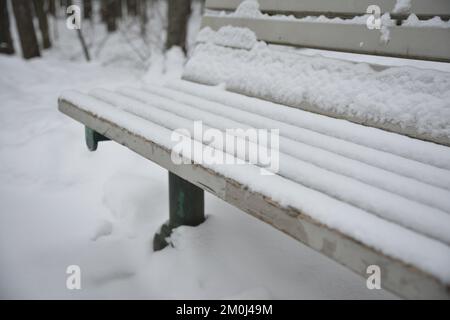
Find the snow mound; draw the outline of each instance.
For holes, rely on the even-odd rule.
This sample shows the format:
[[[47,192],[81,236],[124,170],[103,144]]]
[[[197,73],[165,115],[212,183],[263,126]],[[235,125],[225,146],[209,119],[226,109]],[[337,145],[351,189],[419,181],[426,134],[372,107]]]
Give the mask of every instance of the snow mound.
[[[260,18],[264,16],[261,12],[259,2],[256,0],[245,0],[237,7],[236,11],[232,14],[234,17],[251,18]]]
[[[408,13],[411,9],[411,0],[397,0],[397,1],[393,10],[392,13],[399,14],[403,14]]]
[[[170,78],[179,78],[182,72],[182,69],[185,63],[186,58],[184,53],[182,49],[178,46],[174,46],[167,51],[165,55],[165,74]]]
[[[427,20],[420,20],[415,14],[411,14],[402,24],[402,26],[411,27],[422,27],[443,28],[450,28],[450,21],[444,21],[438,16],[432,18]]]

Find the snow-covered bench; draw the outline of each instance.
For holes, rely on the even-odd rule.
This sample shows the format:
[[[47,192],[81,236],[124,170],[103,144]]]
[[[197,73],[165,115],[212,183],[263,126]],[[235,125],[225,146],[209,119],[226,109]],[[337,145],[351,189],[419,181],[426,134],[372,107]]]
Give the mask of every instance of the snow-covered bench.
[[[194,54],[186,64],[183,79],[143,88],[120,88],[115,91],[96,89],[88,93],[66,92],[59,99],[59,110],[85,125],[88,148],[95,151],[100,140],[113,140],[169,170],[170,220],[154,238],[155,250],[164,247],[172,229],[181,225],[197,225],[204,221],[203,189],[245,211],[364,276],[371,264],[381,268],[381,286],[405,298],[450,298],[450,118],[449,114],[450,74],[436,71],[399,67],[386,68],[328,58],[308,56],[294,49],[267,45],[259,40],[284,44],[438,60],[450,60],[448,41],[428,51],[420,49],[449,31],[445,28],[435,29],[423,38],[411,40],[394,26],[391,31],[366,31],[366,26],[329,21],[324,18],[304,20],[262,15],[254,1],[247,1],[233,13],[218,13],[212,9],[235,9],[240,1],[206,1],[207,12]],[[269,176],[258,162],[230,165],[204,161],[204,151],[222,160],[227,155],[237,159],[243,157],[210,138],[193,134],[196,121],[201,121],[204,128],[217,129],[221,132],[235,128],[279,129],[279,168]],[[271,13],[334,12],[355,15],[365,12],[365,7],[353,8],[344,0],[325,1],[261,0],[261,9]],[[174,133],[188,138],[191,149],[203,152],[190,154],[178,149]],[[419,15],[432,16],[437,13],[418,0],[411,2]],[[448,17],[450,11],[445,1],[427,0]],[[353,42],[365,44],[342,48],[347,32],[352,32]],[[396,1],[372,0],[388,10],[394,7]],[[175,148],[187,163],[179,164],[173,158]],[[250,144],[259,142],[250,136],[235,134]],[[378,48],[380,37],[390,32],[390,39]],[[430,32],[429,28],[417,28],[410,32]],[[330,9],[325,5],[339,2],[341,6]],[[246,26],[250,29],[220,26]],[[322,44],[329,40],[336,44]]]

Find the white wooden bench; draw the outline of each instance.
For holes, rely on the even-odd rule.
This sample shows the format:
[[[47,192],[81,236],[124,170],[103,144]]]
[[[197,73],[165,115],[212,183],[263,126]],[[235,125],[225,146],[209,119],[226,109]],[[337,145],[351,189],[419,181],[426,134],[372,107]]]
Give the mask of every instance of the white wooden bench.
[[[252,29],[259,39],[270,43],[432,60],[450,61],[449,28],[409,28],[393,25],[388,43],[380,43],[380,32],[361,25],[279,18],[239,16],[215,11],[236,9],[240,1],[207,0],[203,27],[210,27],[199,38],[199,45],[185,68],[184,79],[142,88],[119,88],[115,92],[96,88],[88,94],[76,92],[66,92],[59,98],[59,110],[85,126],[87,143],[90,150],[95,150],[99,141],[113,140],[169,170],[170,218],[155,237],[154,249],[163,249],[172,229],[182,225],[197,225],[204,221],[203,190],[207,191],[258,218],[365,277],[369,265],[380,266],[382,287],[404,298],[450,298],[450,141],[444,130],[437,134],[430,134],[413,125],[407,127],[393,123],[385,124],[308,104],[294,104],[271,92],[255,90],[252,86],[261,74],[251,75],[254,45],[246,48],[246,31],[236,43],[221,40],[220,27],[232,25]],[[189,163],[176,165],[171,158],[175,142],[171,138],[174,130],[182,128],[192,131],[194,122],[201,120],[206,127],[223,131],[233,128],[279,129],[279,170],[273,175],[262,175],[259,164],[225,165],[201,162],[197,155],[182,155]],[[364,14],[368,4],[379,4],[383,11],[392,11],[396,1],[384,0],[361,1],[331,0],[260,0],[261,10],[267,13],[293,14],[297,17],[323,13],[332,16],[348,17]],[[411,10],[421,17],[450,16],[449,2],[444,0],[413,0]],[[228,151],[213,143],[209,144],[200,137],[192,137],[192,144],[214,152],[219,158]],[[361,68],[356,64],[335,60],[339,68]],[[239,69],[247,66],[249,77],[239,82]],[[227,91],[210,86],[226,82]],[[406,17],[403,12],[394,17],[402,20]],[[276,60],[291,53],[276,54]],[[243,64],[229,65],[242,58]],[[294,79],[287,74],[286,83]],[[283,89],[283,83],[273,86]],[[315,59],[304,56],[300,59]],[[275,52],[280,48],[269,48]],[[320,63],[330,63],[330,59]]]

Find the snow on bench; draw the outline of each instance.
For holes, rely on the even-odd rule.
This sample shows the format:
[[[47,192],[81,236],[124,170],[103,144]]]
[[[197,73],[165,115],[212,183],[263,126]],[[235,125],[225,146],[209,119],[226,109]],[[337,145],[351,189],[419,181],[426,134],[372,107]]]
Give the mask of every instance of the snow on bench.
[[[217,31],[205,27],[199,35],[198,46],[186,66],[182,80],[173,80],[165,84],[136,88],[121,87],[114,91],[95,89],[88,93],[64,92],[59,99],[59,110],[85,125],[89,147],[95,151],[98,141],[112,139],[170,171],[170,220],[155,237],[155,248],[162,249],[171,230],[181,224],[196,225],[203,221],[203,189],[245,211],[364,276],[369,265],[380,266],[383,287],[405,298],[450,298],[450,120],[449,107],[450,81],[447,73],[409,68],[374,69],[368,65],[315,57],[306,57],[282,48],[267,46],[249,29],[226,27]],[[199,120],[205,129],[213,129],[251,145],[260,146],[260,139],[238,131],[230,134],[229,129],[279,129],[278,168],[270,175],[260,174],[268,167],[264,163],[248,161],[248,154],[239,153],[221,142],[195,133]],[[194,153],[179,148],[176,153],[184,159],[183,164],[174,163],[173,152],[177,146],[174,132],[186,138]],[[220,164],[223,158],[235,160],[233,165]],[[204,162],[205,152],[217,161]],[[205,20],[225,16],[209,13]],[[276,1],[281,6],[293,1]],[[208,0],[207,5],[213,7],[217,2]],[[265,0],[263,6],[276,3]],[[404,134],[385,131],[374,126]],[[404,135],[422,138],[414,139]]]
[[[358,16],[349,20],[306,17],[302,18],[263,14],[259,9],[258,1],[246,0],[232,13],[219,13],[209,10],[203,21],[203,28],[198,39],[199,44],[193,57],[187,63],[184,79],[213,85],[225,83],[228,90],[268,100],[306,110],[359,123],[450,146],[450,77],[448,73],[420,70],[410,67],[386,69],[380,72],[376,66],[352,63],[319,57],[312,58],[301,54],[301,50],[280,50],[265,43],[288,44],[303,47],[412,58],[450,61],[450,24],[446,21],[443,28],[439,23],[410,24],[412,15],[399,26],[386,13],[381,19],[382,25],[380,30],[371,30],[366,27],[368,16]],[[291,6],[291,1],[277,1],[276,7]],[[444,6],[439,1],[429,4],[430,8]],[[216,7],[217,1],[208,1],[206,6]],[[271,12],[275,9],[267,6],[276,2],[265,1],[266,6]],[[417,0],[413,3],[417,6],[427,1]],[[447,10],[441,14],[450,11],[450,2],[446,1]],[[235,1],[226,4],[228,9],[235,5]]]
[[[409,0],[360,0],[356,1],[352,0],[284,0],[280,1],[266,0],[259,0],[260,7],[261,11],[273,13],[279,13],[299,15],[303,16],[307,15],[311,16],[326,13],[329,15],[344,16],[353,16],[366,14],[367,8],[371,5],[379,5],[381,9],[381,13],[390,13],[394,16],[404,16],[413,13],[422,18],[426,18],[438,16],[442,16],[446,18],[450,18],[450,6],[447,0],[417,0],[413,1]],[[212,10],[234,10],[241,4],[242,0],[207,0],[206,7]]]
[[[416,295],[423,294],[427,287],[417,281],[411,282],[411,265],[443,283],[450,283],[450,171],[434,165],[449,166],[444,157],[450,156],[448,152],[441,156],[444,147],[407,138],[391,133],[380,131],[368,141],[367,145],[355,143],[349,139],[337,138],[349,126],[368,137],[373,129],[263,101],[183,81],[175,81],[164,87],[153,86],[143,89],[121,88],[114,92],[101,89],[93,90],[89,95],[73,92],[63,94],[60,101],[60,110],[95,130],[115,140],[227,201],[234,204],[354,269],[363,262],[381,265],[412,285]],[[193,129],[193,122],[200,119],[208,126],[219,129],[256,127],[267,128],[280,128],[280,169],[278,175],[262,177],[256,165],[215,165],[201,164],[189,169],[187,165],[177,166],[171,163],[170,154],[175,142],[170,139],[172,131],[179,128]],[[326,134],[291,123],[305,115],[314,123],[323,120],[331,132]],[[377,142],[393,150],[399,142],[403,146],[398,155],[373,148]],[[290,121],[275,120],[265,115],[272,112]],[[353,253],[358,262],[355,266],[346,259]],[[365,253],[357,257],[354,246]],[[332,151],[343,144],[340,154]],[[427,148],[427,153],[416,152],[423,147]],[[203,176],[196,171],[203,167]],[[430,289],[430,294],[439,292]],[[386,286],[392,280],[386,279]]]

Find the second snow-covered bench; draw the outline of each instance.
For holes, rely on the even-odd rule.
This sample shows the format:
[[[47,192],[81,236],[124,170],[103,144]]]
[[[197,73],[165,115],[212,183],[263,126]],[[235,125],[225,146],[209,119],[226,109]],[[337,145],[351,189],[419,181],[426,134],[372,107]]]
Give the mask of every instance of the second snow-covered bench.
[[[448,92],[449,74],[405,68],[380,69],[374,70],[367,65],[322,58],[306,57],[258,42],[254,34],[247,29],[225,28],[220,30],[204,29],[199,37],[199,45],[186,66],[183,80],[173,80],[164,85],[155,85],[142,88],[120,88],[115,91],[96,89],[87,94],[76,92],[66,92],[59,98],[59,110],[86,126],[86,138],[90,149],[95,150],[100,140],[113,140],[169,170],[170,220],[155,237],[155,250],[164,247],[172,229],[182,225],[197,225],[204,221],[203,190],[207,191],[245,211],[364,276],[369,265],[380,267],[382,287],[406,298],[450,298],[450,149],[445,146],[319,114],[329,112],[342,118],[345,113],[339,106],[333,108],[333,98],[337,104],[341,98],[327,79],[346,82],[350,75],[367,84],[357,89],[370,91],[373,86],[381,90],[370,95],[375,98],[390,94],[389,87],[399,87],[407,79],[411,80],[403,95],[420,90],[437,100],[424,125],[414,116],[399,119],[391,129],[402,128],[401,124],[408,123],[417,136],[426,132],[426,139],[444,139],[448,128],[437,116],[436,121],[444,125],[436,127],[428,121],[445,108],[438,104]],[[200,122],[203,129],[230,135],[250,145],[260,146],[263,142],[250,134],[251,129],[279,130],[279,144],[271,145],[269,155],[279,150],[276,167],[268,167],[258,162],[248,161],[247,153],[241,154],[210,136],[194,133]],[[327,112],[314,112],[302,104],[294,105],[303,98],[330,106]],[[363,98],[352,100],[351,114],[367,116]],[[187,137],[191,152],[178,148],[180,137]],[[322,97],[316,93],[321,85],[328,86],[329,97]],[[205,25],[225,16],[212,14],[205,18]],[[225,82],[227,90],[199,83],[217,84]],[[232,165],[220,163],[226,157],[237,160]],[[395,110],[384,110],[392,119],[399,115]],[[371,120],[379,115],[375,105]],[[290,72],[306,71],[307,77]],[[218,1],[209,1],[206,5],[212,8]],[[217,161],[205,161],[205,153]],[[433,86],[440,82],[438,92],[433,92]],[[264,16],[259,23],[271,24]],[[244,129],[239,132],[230,133],[229,129]],[[419,105],[415,110],[419,115],[422,110]],[[389,96],[376,102],[396,98]],[[295,3],[287,0],[275,3]]]

